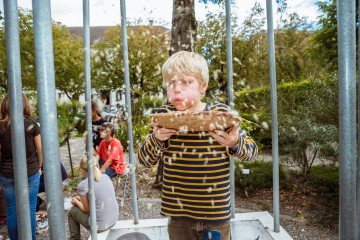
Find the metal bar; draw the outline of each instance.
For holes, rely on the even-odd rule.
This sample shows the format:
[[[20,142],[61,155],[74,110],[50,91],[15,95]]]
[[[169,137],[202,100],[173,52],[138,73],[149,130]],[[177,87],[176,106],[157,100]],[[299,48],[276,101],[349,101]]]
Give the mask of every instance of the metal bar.
[[[132,125],[131,97],[130,92],[130,80],[129,73],[128,50],[127,37],[126,14],[126,9],[125,0],[120,0],[121,20],[122,39],[123,47],[122,47],[124,74],[125,92],[127,115],[127,133],[129,141],[129,159],[131,167],[131,179],[133,210],[134,224],[139,224],[138,215],[137,197],[136,186],[136,178],[135,174],[136,166],[135,161],[133,140]]]
[[[88,183],[89,189],[90,211],[91,240],[96,240],[97,238],[96,210],[95,199],[95,194],[94,190],[95,188],[94,179],[93,164],[94,166],[93,158],[93,154],[92,129],[91,104],[91,74],[90,67],[91,69],[90,50],[90,14],[89,0],[83,0],[83,23],[84,37],[83,35],[84,43],[84,65],[85,87],[86,115],[86,129],[87,133],[86,137],[87,141],[86,149],[87,147],[88,171]]]
[[[273,168],[273,203],[274,225],[274,232],[280,232],[280,212],[279,189],[279,164],[278,141],[278,127],[277,104],[276,77],[275,49],[274,33],[273,22],[273,16],[272,1],[270,0],[266,0],[267,14],[267,19],[268,41],[269,67],[270,69],[270,83],[271,105],[272,133],[272,146]]]
[[[339,83],[339,124],[340,164],[339,168],[340,176],[340,186],[339,223],[339,239],[356,239],[356,230],[358,227],[356,224],[356,212],[354,208],[356,205],[356,53],[355,0],[344,0],[337,1],[338,51]]]
[[[360,222],[360,154],[359,156],[360,150],[360,111],[358,111],[357,120],[357,164],[356,185],[356,226],[358,226],[359,226]],[[358,91],[357,100],[358,106],[360,106],[360,75],[358,72]],[[357,62],[358,70],[359,72],[360,66],[360,37],[358,37],[358,64]],[[356,239],[360,239],[360,228],[358,227],[356,229]],[[358,17],[358,22],[360,22],[360,7],[358,7],[358,13],[357,11]],[[360,36],[360,27],[358,27],[358,36]],[[358,0],[358,6],[360,6],[360,0]]]
[[[230,0],[226,0],[225,9],[226,7],[226,43],[227,65],[227,88],[228,100],[228,104],[232,109],[234,105],[233,100],[233,73],[232,50],[232,45],[231,22],[231,5]],[[230,183],[231,205],[231,217],[235,219],[235,172],[234,159],[232,156],[230,159]]]
[[[16,197],[17,216],[22,216],[17,218],[19,239],[31,239],[32,234],[30,217],[29,196],[28,183],[27,176],[25,142],[24,129],[22,92],[21,69],[20,44],[17,0],[6,0],[3,2],[4,8],[6,43],[7,69],[10,103],[10,112],[12,143],[12,152],[13,156],[15,189]]]
[[[50,235],[50,239],[66,239],[66,233],[64,219],[64,208],[63,195],[61,185],[61,171],[59,167],[60,160],[60,156],[58,134],[57,113],[55,91],[54,64],[53,48],[52,25],[50,0],[32,0],[33,12],[34,31],[35,43],[36,72],[38,95],[41,128],[43,133],[42,138],[42,144],[44,163],[45,184],[47,189],[46,193],[49,221]]]
[[[70,144],[69,139],[67,139],[67,144],[69,156],[71,171],[73,179],[74,177],[73,164],[71,155]]]

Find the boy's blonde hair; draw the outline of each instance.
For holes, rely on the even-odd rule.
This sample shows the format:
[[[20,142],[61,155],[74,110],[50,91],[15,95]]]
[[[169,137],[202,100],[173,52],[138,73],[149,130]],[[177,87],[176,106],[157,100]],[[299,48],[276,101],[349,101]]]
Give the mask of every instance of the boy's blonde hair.
[[[200,82],[201,84],[205,83],[207,84],[209,80],[209,71],[207,63],[205,59],[202,55],[193,52],[181,51],[176,53],[169,57],[162,67],[163,84],[165,85],[168,81],[172,80],[176,75],[188,75],[196,77]]]

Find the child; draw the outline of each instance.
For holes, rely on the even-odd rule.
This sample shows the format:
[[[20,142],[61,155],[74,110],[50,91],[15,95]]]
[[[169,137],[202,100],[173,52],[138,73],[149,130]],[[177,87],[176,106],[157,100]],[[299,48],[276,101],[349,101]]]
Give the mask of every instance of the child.
[[[109,122],[105,122],[99,127],[100,131],[100,137],[103,139],[100,144],[97,153],[100,158],[99,163],[101,172],[107,174],[111,178],[115,177],[118,174],[124,174],[126,165],[124,159],[123,148],[119,140],[114,137],[115,131],[114,125]]]
[[[107,230],[115,224],[118,219],[119,211],[119,207],[117,203],[114,188],[112,182],[108,176],[100,172],[97,161],[95,161],[94,168],[95,190],[94,190],[96,202],[96,213],[97,231],[99,232]],[[78,196],[73,198],[71,203],[74,205],[68,212],[68,222],[70,235],[70,239],[80,239],[80,224],[89,230],[91,226],[89,223],[90,211],[88,195],[89,190],[88,185],[88,173],[87,158],[83,157],[80,162],[80,170],[85,179],[80,182],[77,187]]]
[[[206,132],[195,132],[181,133],[173,129],[159,128],[156,123],[151,122],[152,129],[139,150],[138,157],[141,164],[148,167],[157,163],[163,153],[164,165],[164,176],[161,214],[169,217],[168,230],[170,240],[204,239],[205,229],[219,231],[222,239],[230,239],[230,218],[231,214],[230,201],[230,157],[235,156],[243,160],[251,160],[257,153],[257,147],[255,143],[245,132],[235,125],[231,128],[224,131],[217,130]],[[207,90],[209,75],[206,60],[200,55],[195,53],[182,51],[171,56],[162,67],[163,80],[166,85],[169,105],[161,106],[157,112],[162,113],[178,111],[190,112],[213,111],[229,112],[228,105],[217,103],[203,103],[201,100]]]

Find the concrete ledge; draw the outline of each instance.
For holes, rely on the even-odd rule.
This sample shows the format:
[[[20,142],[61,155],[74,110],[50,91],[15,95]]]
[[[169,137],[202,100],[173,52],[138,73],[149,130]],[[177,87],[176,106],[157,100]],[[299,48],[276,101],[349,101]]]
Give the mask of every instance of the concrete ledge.
[[[264,211],[265,212],[255,212],[239,213],[235,214],[235,218],[231,220],[231,225],[232,239],[257,239],[291,240],[292,238],[281,226],[279,234],[274,232],[274,221],[272,216],[268,212]],[[159,219],[145,219],[139,220],[139,224],[134,224],[133,220],[119,221],[110,229],[97,235],[97,240],[109,240],[116,239],[123,234],[134,232],[141,232],[147,234],[151,239],[168,240],[167,229],[168,218],[161,218]]]
[[[264,212],[255,212],[239,213],[235,214],[235,218],[231,220],[232,226],[232,230],[231,228],[233,239],[247,239],[245,238],[236,238],[236,230],[240,227],[234,227],[233,223],[241,224],[246,221],[258,221],[262,225],[264,230],[270,235],[272,239],[277,240],[289,240],[293,239],[280,225],[280,232],[278,233],[274,232],[274,220],[272,216],[266,211],[262,211]],[[244,237],[244,233],[240,233],[243,235]],[[260,238],[258,239],[262,239],[264,238]]]

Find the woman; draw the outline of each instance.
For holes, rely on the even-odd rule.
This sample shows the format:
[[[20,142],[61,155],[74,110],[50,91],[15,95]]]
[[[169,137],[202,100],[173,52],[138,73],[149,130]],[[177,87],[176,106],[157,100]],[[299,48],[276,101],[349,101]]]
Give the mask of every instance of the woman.
[[[100,113],[98,104],[93,100],[91,103],[92,117],[92,129],[93,147],[96,152],[99,145],[102,140],[101,136],[100,138],[100,133],[98,127],[102,125],[102,124],[106,122],[106,120],[101,117],[101,113]]]
[[[119,207],[117,202],[113,185],[108,175],[101,173],[96,160],[93,168],[94,172],[95,186],[94,190],[96,202],[96,213],[97,231],[100,232],[107,230],[115,224],[118,219],[119,213]],[[80,172],[86,178],[77,185],[78,196],[74,197],[71,202],[74,206],[68,211],[68,221],[70,236],[70,240],[80,240],[80,224],[90,230],[90,222],[89,224],[90,211],[88,194],[89,190],[88,185],[88,178],[87,158],[83,157],[80,162]]]
[[[6,94],[1,104],[0,125],[0,146],[1,150],[0,173],[0,183],[4,194],[6,205],[7,223],[8,233],[11,240],[18,239],[18,231],[16,207],[16,203],[14,177],[14,161],[12,153],[11,128],[10,113],[10,101],[9,94]],[[30,208],[32,239],[36,240],[36,205],[41,171],[42,161],[41,138],[40,129],[37,123],[30,118],[32,114],[32,108],[28,100],[24,94],[22,93],[24,122],[24,128],[26,151],[27,172],[28,178],[28,185]]]

